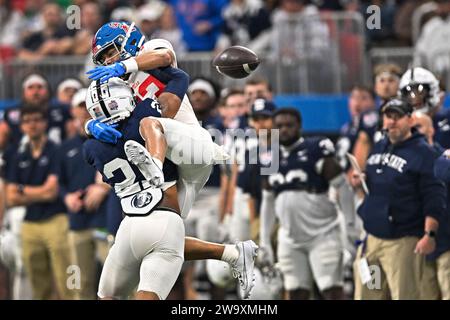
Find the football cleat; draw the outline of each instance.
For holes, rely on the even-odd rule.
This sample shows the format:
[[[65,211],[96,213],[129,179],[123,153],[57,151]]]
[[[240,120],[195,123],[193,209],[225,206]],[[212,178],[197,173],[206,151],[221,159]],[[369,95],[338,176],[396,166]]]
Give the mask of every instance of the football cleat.
[[[240,294],[243,299],[248,299],[255,284],[255,274],[254,270],[255,266],[255,259],[257,255],[258,247],[251,239],[246,241],[241,241],[236,243],[236,247],[239,252],[239,256],[236,262],[231,265],[232,269],[232,273],[233,277],[238,278],[239,283],[240,287]]]
[[[147,181],[149,181],[152,186],[157,188],[161,187],[164,182],[164,175],[162,171],[154,161],[152,157],[144,146],[133,140],[130,140],[125,143],[124,148],[125,153],[127,156],[128,161],[137,166]]]

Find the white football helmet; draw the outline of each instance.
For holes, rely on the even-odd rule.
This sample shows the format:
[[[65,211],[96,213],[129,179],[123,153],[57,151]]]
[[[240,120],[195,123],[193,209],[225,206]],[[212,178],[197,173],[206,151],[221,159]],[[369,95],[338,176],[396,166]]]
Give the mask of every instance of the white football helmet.
[[[255,285],[252,291],[252,293],[249,299],[252,300],[277,300],[282,299],[283,283],[282,274],[276,266],[267,266],[261,267],[257,266],[254,270],[255,274]]]
[[[221,288],[230,289],[236,285],[236,281],[232,274],[230,265],[224,261],[216,260],[206,260],[206,272],[209,279],[214,285]]]
[[[413,105],[415,110],[419,110],[426,113],[439,106],[440,100],[440,91],[438,79],[429,71],[420,67],[414,67],[416,68],[411,68],[406,71],[401,78],[399,86],[399,95],[408,101]]]
[[[92,82],[88,89],[86,96],[86,107],[92,118],[104,123],[111,124],[116,123],[130,116],[136,105],[132,88],[122,79],[114,77],[109,79],[106,83],[101,84],[99,80]]]

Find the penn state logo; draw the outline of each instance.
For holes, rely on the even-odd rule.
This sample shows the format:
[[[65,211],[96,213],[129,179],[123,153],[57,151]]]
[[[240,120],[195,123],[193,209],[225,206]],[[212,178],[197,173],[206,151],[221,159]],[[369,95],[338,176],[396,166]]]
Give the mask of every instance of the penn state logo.
[[[134,195],[131,201],[131,205],[136,208],[143,208],[149,204],[152,201],[153,197],[150,192],[144,192]]]
[[[108,108],[113,111],[119,110],[118,109],[118,103],[114,100],[112,100],[112,101],[108,103]]]

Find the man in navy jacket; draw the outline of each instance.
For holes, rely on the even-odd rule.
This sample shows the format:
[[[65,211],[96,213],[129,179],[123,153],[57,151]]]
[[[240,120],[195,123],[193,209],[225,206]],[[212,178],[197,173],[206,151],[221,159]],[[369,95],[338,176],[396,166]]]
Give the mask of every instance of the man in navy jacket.
[[[357,272],[362,278],[355,278],[355,298],[360,299],[382,298],[403,299],[420,299],[419,282],[425,261],[425,255],[432,253],[436,248],[435,235],[438,228],[438,221],[445,211],[446,191],[444,184],[432,173],[435,154],[422,135],[413,128],[414,122],[411,116],[413,110],[412,105],[402,100],[392,99],[382,108],[383,120],[387,133],[386,137],[375,144],[367,160],[365,176],[369,192],[358,210],[363,222],[367,234],[359,250],[356,265]],[[363,281],[364,269],[372,271],[372,279]],[[371,290],[374,282],[379,284],[378,290]],[[360,185],[360,181],[357,177],[353,182],[355,186]]]

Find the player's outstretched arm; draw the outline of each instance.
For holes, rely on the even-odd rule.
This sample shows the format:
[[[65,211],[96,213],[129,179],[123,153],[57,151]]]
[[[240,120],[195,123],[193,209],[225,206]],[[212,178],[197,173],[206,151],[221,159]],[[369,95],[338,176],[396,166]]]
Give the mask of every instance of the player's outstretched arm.
[[[158,101],[161,106],[161,113],[162,117],[167,118],[174,118],[180,108],[183,99],[185,95],[189,85],[189,75],[181,69],[171,67],[167,67],[161,70],[164,75],[170,79],[167,84],[165,88],[163,93],[158,97]]]
[[[271,245],[271,235],[275,222],[275,196],[273,192],[264,188],[262,191],[262,200],[260,214],[261,214],[260,221],[260,240],[261,254],[259,258],[260,262],[264,264],[272,264],[274,260],[274,254]]]
[[[143,71],[152,70],[169,66],[173,63],[175,58],[170,50],[166,49],[160,49],[142,53],[138,57],[134,57],[106,66],[99,66],[90,70],[86,73],[91,80],[96,80],[100,79],[102,83],[113,77],[120,77],[126,74],[143,70]]]
[[[147,52],[143,52],[138,56],[134,58],[127,59],[128,60],[135,59],[137,66],[137,70],[150,70],[162,67],[170,66],[174,62],[175,58],[170,50],[161,48],[162,49],[152,50]]]

